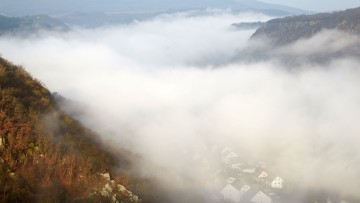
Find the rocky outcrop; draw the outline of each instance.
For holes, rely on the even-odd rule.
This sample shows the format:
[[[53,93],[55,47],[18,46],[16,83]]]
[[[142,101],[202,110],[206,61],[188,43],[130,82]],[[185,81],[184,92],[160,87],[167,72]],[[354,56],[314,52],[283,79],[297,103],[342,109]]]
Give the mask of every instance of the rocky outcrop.
[[[133,192],[129,190],[123,185],[112,179],[109,173],[101,173],[103,174],[99,174],[103,177],[104,182],[104,186],[101,188],[96,189],[96,190],[91,196],[99,198],[108,202],[118,203],[121,202],[125,202],[140,203],[141,201],[137,195],[133,194]]]

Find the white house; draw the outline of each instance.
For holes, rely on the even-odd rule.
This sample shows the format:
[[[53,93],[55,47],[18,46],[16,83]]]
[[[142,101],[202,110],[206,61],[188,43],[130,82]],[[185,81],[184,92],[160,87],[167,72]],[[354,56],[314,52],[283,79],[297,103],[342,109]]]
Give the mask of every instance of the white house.
[[[261,191],[258,191],[251,199],[250,201],[253,203],[271,203],[273,202],[270,196]]]
[[[227,164],[231,162],[231,159],[239,157],[237,153],[233,152],[231,152],[227,154],[223,157],[223,161]]]
[[[232,162],[233,159],[234,161],[234,158],[238,158],[239,157],[237,153],[234,152],[231,148],[227,147],[226,147],[219,153],[221,153],[222,161],[227,164],[233,163]],[[237,160],[236,162],[238,162]]]
[[[256,178],[257,181],[260,181],[264,179],[270,175],[265,171],[263,169],[258,175]]]
[[[240,202],[240,191],[230,184],[228,184],[221,190],[220,194],[221,193],[224,199],[224,200],[228,200],[228,201],[236,203]]]
[[[257,168],[244,168],[242,171],[242,173],[246,173],[251,174],[255,173],[256,169]]]
[[[232,177],[230,177],[226,179],[226,182],[230,184],[231,184],[236,181],[236,178]]]
[[[270,186],[273,188],[277,188],[280,189],[284,188],[284,180],[278,176],[276,177],[270,182]]]

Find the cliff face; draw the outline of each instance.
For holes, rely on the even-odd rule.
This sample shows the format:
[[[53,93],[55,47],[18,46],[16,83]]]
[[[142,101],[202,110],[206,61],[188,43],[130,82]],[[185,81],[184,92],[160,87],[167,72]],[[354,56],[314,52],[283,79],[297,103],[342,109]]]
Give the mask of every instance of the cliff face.
[[[351,34],[360,34],[360,6],[359,8],[349,9],[344,11],[331,13],[327,13],[311,15],[305,15],[281,18],[271,20],[266,23],[261,27],[252,35],[251,39],[265,38],[269,38],[272,44],[276,46],[290,43],[302,38],[306,38],[310,37],[323,30],[330,29],[336,29],[347,32]]]

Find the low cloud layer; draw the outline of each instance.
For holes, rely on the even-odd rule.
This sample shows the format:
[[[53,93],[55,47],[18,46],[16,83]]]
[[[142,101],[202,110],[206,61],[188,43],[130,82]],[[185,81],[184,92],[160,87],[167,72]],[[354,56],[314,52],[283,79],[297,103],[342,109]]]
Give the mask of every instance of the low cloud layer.
[[[358,196],[360,175],[359,137],[360,103],[360,63],[357,59],[339,58],[324,65],[315,65],[305,62],[299,64],[298,71],[288,71],[289,67],[281,67],[274,57],[260,62],[243,62],[229,63],[238,52],[243,49],[254,30],[237,30],[231,27],[232,22],[268,21],[269,17],[254,13],[234,14],[228,11],[208,11],[208,15],[196,15],[188,13],[161,16],[152,20],[94,30],[80,30],[59,36],[47,36],[37,39],[0,38],[0,51],[5,58],[22,65],[52,90],[87,105],[91,115],[96,115],[96,119],[85,117],[81,118],[84,123],[101,133],[105,142],[111,142],[140,154],[147,160],[167,169],[173,177],[162,177],[154,171],[148,172],[144,165],[144,174],[160,176],[164,184],[169,183],[175,189],[191,188],[189,183],[197,183],[200,187],[204,180],[215,172],[217,163],[208,157],[211,167],[199,172],[190,162],[196,154],[209,154],[217,148],[228,146],[237,151],[244,159],[264,161],[285,178],[307,188],[334,190],[342,194]],[[331,31],[288,46],[282,50],[301,56],[309,54],[306,47],[314,42],[332,40]],[[357,37],[350,37],[329,45],[334,49],[348,46],[348,40],[358,41]],[[315,51],[330,51],[325,47]],[[276,55],[281,56],[281,49]]]

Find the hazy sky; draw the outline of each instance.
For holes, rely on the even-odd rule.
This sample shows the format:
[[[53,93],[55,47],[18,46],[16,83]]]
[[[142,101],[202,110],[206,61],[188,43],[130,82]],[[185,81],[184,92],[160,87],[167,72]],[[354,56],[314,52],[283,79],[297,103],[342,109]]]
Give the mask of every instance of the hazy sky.
[[[335,0],[320,0],[316,1],[312,0],[260,0],[263,2],[279,4],[296,7],[298,8],[315,11],[326,11],[341,10],[349,8],[358,7],[360,6],[360,0],[341,0],[343,1]]]

